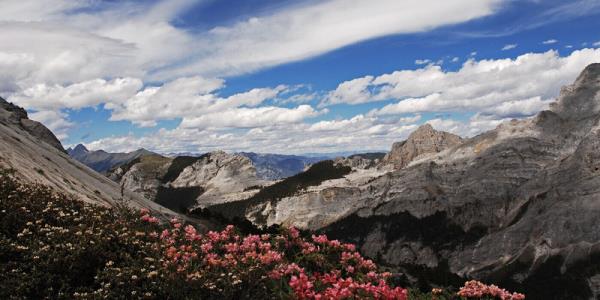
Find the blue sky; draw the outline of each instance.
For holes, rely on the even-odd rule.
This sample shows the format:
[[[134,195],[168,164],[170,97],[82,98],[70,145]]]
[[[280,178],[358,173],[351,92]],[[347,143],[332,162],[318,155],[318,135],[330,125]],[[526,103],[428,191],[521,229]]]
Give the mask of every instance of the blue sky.
[[[84,142],[89,148],[113,151],[129,151],[141,147],[161,152],[251,151],[293,154],[385,150],[424,123],[465,136],[473,136],[512,118],[527,118],[548,107],[562,86],[571,82],[586,64],[600,61],[600,0],[556,1],[533,0],[429,1],[362,1],[358,0],[304,1],[247,0],[225,1],[171,1],[9,0],[0,4],[5,16],[0,16],[0,33],[13,42],[0,45],[0,68],[13,71],[0,76],[0,96],[27,108],[32,118],[40,120],[54,131],[66,146]]]

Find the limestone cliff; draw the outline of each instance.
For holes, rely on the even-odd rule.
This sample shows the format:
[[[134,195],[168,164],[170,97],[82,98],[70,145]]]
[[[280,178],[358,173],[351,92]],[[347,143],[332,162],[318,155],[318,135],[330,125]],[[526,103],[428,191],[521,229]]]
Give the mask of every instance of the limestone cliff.
[[[409,137],[405,141],[394,143],[390,152],[382,159],[382,165],[391,165],[396,169],[401,169],[408,165],[411,161],[419,159],[427,155],[438,153],[448,148],[458,145],[462,142],[462,138],[456,135],[446,132],[435,130],[430,124],[425,124],[409,135]]]

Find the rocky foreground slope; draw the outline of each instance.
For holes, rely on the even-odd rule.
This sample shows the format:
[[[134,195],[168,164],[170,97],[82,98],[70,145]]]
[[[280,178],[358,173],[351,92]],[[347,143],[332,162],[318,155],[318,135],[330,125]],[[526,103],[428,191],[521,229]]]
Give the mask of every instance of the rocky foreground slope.
[[[600,178],[600,64],[592,64],[586,68],[572,85],[565,87],[551,108],[530,119],[505,123],[493,130],[461,142],[455,137],[446,145],[453,146],[437,154],[421,157],[416,154],[408,164],[400,154],[400,169],[379,174],[369,168],[371,174],[353,179],[348,176],[335,182],[324,182],[320,188],[307,188],[293,196],[245,206],[244,216],[258,225],[289,224],[307,229],[323,231],[334,237],[357,243],[363,252],[385,264],[427,280],[448,282],[457,276],[466,276],[496,282],[528,292],[528,299],[588,299],[600,296]],[[387,160],[398,156],[389,154]]]
[[[27,182],[35,182],[47,185],[58,191],[73,195],[87,202],[107,206],[122,204],[140,208],[147,208],[166,217],[178,215],[173,212],[139,195],[123,189],[114,182],[84,165],[72,159],[67,155],[60,142],[51,131],[38,122],[29,119],[25,110],[0,98],[0,167],[14,170],[18,178]]]

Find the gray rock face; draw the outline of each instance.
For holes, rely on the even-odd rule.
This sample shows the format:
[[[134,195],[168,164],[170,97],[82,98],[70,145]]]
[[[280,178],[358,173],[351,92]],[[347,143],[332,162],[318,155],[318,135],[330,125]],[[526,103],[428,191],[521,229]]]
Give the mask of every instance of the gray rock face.
[[[174,217],[186,218],[147,199],[138,194],[127,191],[122,191],[118,184],[71,158],[65,153],[59,143],[54,145],[47,140],[49,135],[39,133],[51,132],[38,122],[32,126],[27,126],[26,112],[21,108],[8,103],[0,99],[0,167],[14,169],[18,179],[28,182],[45,184],[60,192],[71,194],[86,202],[104,206],[125,205],[137,208],[147,208],[153,211],[157,216],[162,216],[166,219]]]
[[[366,153],[364,154],[357,154],[346,157],[341,157],[334,160],[336,164],[348,166],[354,169],[366,169],[373,168],[379,165],[382,161],[382,159],[388,154],[378,153]]]
[[[9,124],[18,126],[33,136],[59,150],[65,153],[65,151],[61,143],[50,130],[40,123],[29,119],[27,113],[24,109],[6,101],[0,97],[0,119],[8,125]]]
[[[178,188],[183,187],[191,187],[195,186],[203,188],[204,193],[197,198],[198,205],[202,207],[209,205],[215,204],[243,199],[253,194],[244,193],[248,188],[262,185],[268,183],[258,178],[256,169],[249,158],[236,154],[228,154],[222,151],[216,151],[210,153],[183,170],[175,180],[171,182],[171,186]]]
[[[383,158],[382,163],[384,165],[393,165],[395,169],[402,169],[412,161],[426,155],[440,152],[448,148],[458,145],[462,142],[462,138],[456,135],[447,132],[437,131],[429,124],[424,124],[411,134],[405,141],[394,143],[390,152]]]
[[[257,177],[256,170],[251,161],[245,156],[234,154],[228,154],[222,151],[216,151],[197,157],[179,157],[171,158],[158,155],[144,155],[116,168],[109,173],[109,177],[118,182],[126,189],[142,194],[155,201],[170,208],[182,211],[195,206],[203,207],[207,205],[233,201],[247,198],[256,193],[258,189],[250,190],[251,187],[267,184],[267,182]]]
[[[387,265],[414,275],[415,270],[429,269],[437,281],[450,280],[458,275],[493,282],[528,293],[528,299],[589,299],[598,294],[598,279],[600,275],[600,153],[600,64],[593,64],[586,68],[573,85],[564,88],[551,110],[542,112],[534,118],[504,123],[493,130],[462,142],[458,137],[447,136],[447,143],[441,135],[438,144],[419,143],[419,136],[439,136],[426,127],[407,144],[397,145],[386,159],[403,168],[378,175],[367,181],[337,181],[279,201],[277,205],[261,208],[262,217],[258,218],[252,209],[247,210],[247,217],[258,224],[282,223],[325,232],[333,237],[358,244],[363,252]],[[426,145],[420,149],[442,150],[438,145],[448,145],[446,150],[422,157],[418,145]]]

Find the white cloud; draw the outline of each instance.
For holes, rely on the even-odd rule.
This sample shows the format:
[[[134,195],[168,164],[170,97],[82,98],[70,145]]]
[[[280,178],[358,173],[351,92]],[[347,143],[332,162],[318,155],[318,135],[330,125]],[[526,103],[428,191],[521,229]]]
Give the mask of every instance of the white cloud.
[[[208,79],[197,76],[196,77],[182,78],[166,83],[161,86],[150,86],[138,92],[130,98],[120,102],[106,104],[105,108],[113,111],[110,120],[115,121],[126,120],[145,127],[155,126],[157,121],[181,118],[188,124],[190,118],[195,119],[203,117],[208,118],[208,115],[226,111],[230,113],[241,107],[255,107],[261,104],[266,100],[275,98],[281,92],[285,90],[286,86],[280,86],[273,88],[256,88],[246,92],[235,94],[226,98],[219,97],[215,92],[224,86],[224,81],[219,79]],[[237,110],[241,114],[248,114],[247,110]]]
[[[455,63],[458,62],[459,62],[460,58],[459,57],[456,57],[452,58],[451,62]]]
[[[384,115],[426,112],[463,111],[494,113],[499,117],[509,114],[515,114],[517,109],[523,109],[524,115],[530,115],[545,107],[550,99],[556,96],[561,87],[573,81],[587,64],[600,61],[600,49],[584,49],[572,52],[568,57],[560,57],[556,51],[524,54],[514,59],[480,60],[481,61],[470,60],[464,63],[461,69],[454,72],[444,71],[438,66],[429,66],[415,70],[403,70],[375,77],[371,76],[355,79],[349,82],[361,82],[360,88],[348,89],[344,97],[324,99],[323,105],[342,103],[355,104],[359,103],[397,99],[397,103],[390,104],[370,112],[371,115]],[[346,82],[339,85],[345,86]]]
[[[41,21],[61,16],[64,12],[88,6],[91,2],[88,0],[49,0],[45,1],[31,0],[2,0],[2,16],[0,16],[0,21],[23,21],[27,22],[36,21]]]
[[[2,4],[3,13],[0,17],[0,36],[12,42],[0,44],[0,53],[32,56],[33,64],[27,68],[27,78],[14,78],[12,85],[20,83],[28,87],[32,84],[67,84],[99,78],[124,77],[138,77],[146,81],[167,80],[198,75],[213,77],[246,73],[263,68],[316,56],[361,41],[393,34],[418,32],[446,25],[459,23],[492,14],[499,7],[500,0],[482,0],[475,3],[467,0],[449,0],[442,4],[433,0],[420,1],[418,5],[394,0],[379,1],[375,4],[366,0],[330,0],[283,6],[279,9],[225,26],[202,30],[188,30],[173,26],[170,22],[198,0],[159,1],[153,4],[143,1],[102,2],[87,0],[58,0],[46,1],[24,0],[5,0]]]
[[[187,117],[183,119],[180,126],[183,128],[194,128],[198,129],[213,128],[217,129],[221,128],[253,128],[277,125],[283,124],[298,123],[308,118],[314,117],[327,112],[326,110],[320,111],[315,111],[310,105],[301,105],[293,109],[278,107],[242,108],[228,109],[228,110],[199,115],[194,117]]]
[[[504,102],[492,107],[481,110],[483,114],[495,116],[501,118],[518,118],[530,116],[548,108],[553,99],[549,99],[543,100],[541,97],[538,96],[527,99],[521,100],[515,100]]]
[[[415,64],[418,65],[423,65],[431,63],[432,61],[428,59],[422,59],[424,60],[418,59],[416,61],[415,59]]]
[[[600,41],[596,41],[598,42],[593,43],[593,46],[598,47],[600,47]]]
[[[343,82],[333,91],[328,94],[325,101],[324,100],[323,105],[327,105],[341,103],[355,104],[367,102],[371,96],[369,91],[367,89],[375,77],[371,76],[366,76],[364,77],[355,79]]]
[[[133,96],[143,85],[141,79],[131,78],[119,78],[108,81],[103,79],[96,79],[73,84],[66,86],[41,84],[37,84],[9,97],[9,100],[27,108],[39,110],[50,109],[55,110],[65,108],[77,109],[85,107],[91,107],[96,106],[102,103],[120,103]]]
[[[314,124],[300,123],[292,123],[272,124],[264,127],[248,129],[238,129],[225,131],[208,128],[201,130],[196,128],[190,129],[181,126],[172,130],[163,130],[139,137],[131,136],[117,136],[100,139],[85,145],[92,149],[104,149],[110,151],[129,151],[142,147],[160,152],[203,152],[215,150],[236,151],[253,151],[271,153],[289,153],[298,154],[312,152],[333,152],[354,150],[379,151],[388,149],[393,142],[403,140],[419,126],[412,122],[420,120],[418,116],[394,118],[384,121],[380,118],[374,118],[359,115],[347,120],[341,120],[318,122]]]
[[[191,151],[200,152],[222,149],[229,151],[252,151],[286,153],[331,152],[354,150],[374,151],[387,149],[394,142],[404,139],[424,121],[439,129],[465,136],[472,136],[491,129],[508,120],[530,116],[548,107],[563,85],[571,83],[587,64],[600,61],[600,49],[584,49],[572,52],[569,56],[560,57],[556,51],[525,54],[513,59],[479,60],[467,60],[458,71],[444,71],[438,66],[431,65],[417,70],[403,70],[377,76],[367,76],[341,83],[337,89],[328,93],[321,104],[328,105],[343,103],[350,104],[397,99],[396,103],[386,105],[367,114],[360,114],[352,117],[320,121],[310,124],[305,120],[324,112],[315,110],[308,105],[291,108],[235,106],[202,114],[195,117],[186,117],[178,128],[171,130],[163,130],[140,137],[112,137],[98,140],[90,144],[91,148],[119,151],[144,147],[161,152]],[[430,113],[449,111],[448,115],[423,120],[422,113]],[[471,115],[468,119],[456,119],[452,112]]]
[[[504,51],[513,49],[517,47],[519,45],[515,44],[508,44],[506,45],[500,50]]]
[[[392,34],[409,33],[422,31],[445,25],[458,23],[492,14],[501,2],[497,0],[484,0],[480,1],[456,0],[442,1],[426,0],[416,3],[392,0],[384,0],[375,2],[364,0],[332,0],[315,2],[309,5],[299,5],[262,16],[251,18],[228,27],[217,27],[200,37],[201,50],[193,55],[193,62],[180,67],[163,70],[155,76],[159,78],[170,77],[174,74],[187,74],[198,72],[209,74],[239,74],[286,62],[295,61],[321,54],[341,47],[365,40]]]
[[[550,44],[554,44],[558,42],[558,40],[554,39],[548,39],[550,40],[546,40],[542,42],[542,43],[546,45]]]

